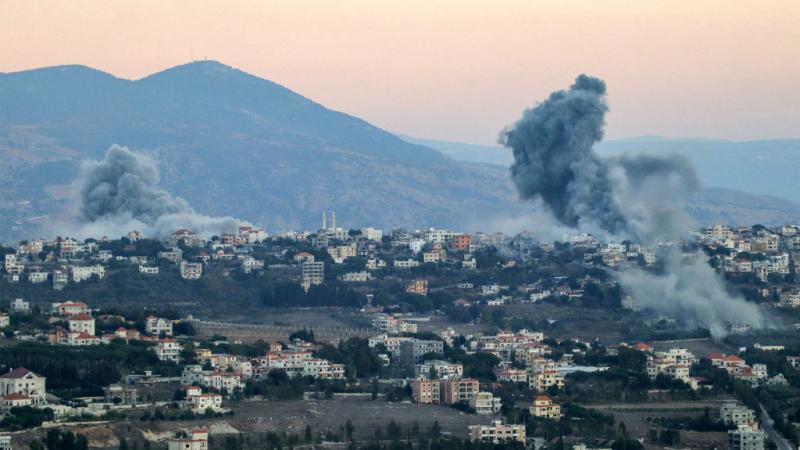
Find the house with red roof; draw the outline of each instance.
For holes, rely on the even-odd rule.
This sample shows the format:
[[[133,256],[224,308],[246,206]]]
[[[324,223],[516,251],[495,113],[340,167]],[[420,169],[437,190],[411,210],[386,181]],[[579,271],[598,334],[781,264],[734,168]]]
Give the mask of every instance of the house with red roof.
[[[7,373],[0,376],[0,396],[5,397],[14,394],[23,394],[31,399],[31,404],[37,405],[46,403],[45,397],[46,389],[46,378],[31,371],[25,368],[20,367],[11,370]]]

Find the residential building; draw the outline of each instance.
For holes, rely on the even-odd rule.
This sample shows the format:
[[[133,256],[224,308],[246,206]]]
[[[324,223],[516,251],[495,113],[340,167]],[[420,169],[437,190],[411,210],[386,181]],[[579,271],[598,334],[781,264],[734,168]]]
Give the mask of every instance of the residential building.
[[[541,392],[552,386],[559,388],[564,387],[564,379],[559,370],[558,363],[542,358],[537,358],[532,361],[528,368],[528,377],[529,387],[537,392]]]
[[[7,434],[0,434],[0,450],[13,450],[12,447],[12,442],[11,435]]]
[[[29,302],[25,301],[21,298],[17,298],[10,302],[10,307],[11,311],[16,313],[27,314],[31,311]]]
[[[478,380],[474,379],[460,379],[458,380],[441,380],[440,392],[441,390],[442,403],[447,404],[452,404],[461,402],[468,403],[480,392],[480,384]]]
[[[203,393],[201,388],[197,386],[189,386],[186,390],[186,398],[185,403],[194,413],[203,413],[209,409],[217,412],[222,406],[222,395],[215,393]]]
[[[105,402],[110,403],[117,403],[125,405],[135,405],[138,400],[138,388],[125,384],[113,384],[103,388]]]
[[[408,269],[412,268],[419,267],[420,262],[412,259],[408,259],[406,260],[394,260],[393,265],[395,269]]]
[[[37,405],[46,403],[45,397],[46,391],[46,378],[24,368],[20,367],[9,371],[9,372],[0,376],[0,396],[7,396],[11,394],[23,394],[31,398],[33,404]]]
[[[201,428],[199,428],[192,431],[188,436],[171,438],[167,440],[168,450],[208,450],[208,430]]]
[[[412,397],[414,402],[424,404],[439,404],[441,401],[440,380],[416,380],[412,382]]]
[[[350,272],[340,275],[339,279],[344,282],[366,282],[372,279],[372,277],[370,273],[366,271],[362,271],[358,272]]]
[[[428,280],[415,280],[406,284],[405,292],[417,295],[427,295],[428,291]]]
[[[8,411],[12,408],[16,407],[33,406],[33,399],[29,396],[25,394],[17,393],[5,395],[0,400],[0,410],[4,411]]]
[[[502,402],[500,398],[495,396],[490,392],[478,392],[469,402],[470,407],[478,414],[486,415],[499,413],[502,407]]]
[[[8,314],[0,312],[0,328],[4,328],[9,326],[10,324],[10,318]]]
[[[415,365],[415,377],[421,379],[459,379],[463,377],[463,365],[442,360],[431,360]],[[434,378],[431,378],[431,374],[435,374]]]
[[[160,336],[162,333],[167,336],[171,336],[173,333],[173,323],[171,320],[150,315],[146,318],[145,327],[145,331],[149,334],[157,336]]]
[[[313,285],[319,285],[324,283],[324,262],[304,262],[301,264],[302,286],[307,290]]]
[[[529,408],[531,416],[548,419],[557,420],[561,418],[561,409],[560,405],[553,402],[549,396],[543,395],[535,397],[533,404]]]
[[[366,239],[377,242],[381,242],[383,234],[382,230],[372,228],[368,227],[361,230],[362,236]]]
[[[739,425],[736,429],[728,431],[729,441],[729,450],[764,450],[764,431],[748,425]]]
[[[101,265],[95,265],[93,266],[70,266],[70,271],[72,276],[72,280],[77,283],[88,280],[93,276],[97,276],[101,280],[105,275],[105,267]]]
[[[52,313],[57,315],[64,316],[69,316],[74,315],[85,314],[89,313],[89,308],[87,304],[83,302],[79,302],[71,302],[55,303],[51,305],[51,309]]]
[[[151,266],[139,265],[138,268],[140,273],[148,275],[155,275],[159,274],[160,270],[158,266]]]
[[[495,444],[501,444],[515,442],[525,444],[526,438],[525,425],[506,425],[500,420],[494,420],[491,425],[471,425],[468,429],[468,436],[471,441],[477,441]]]
[[[399,356],[402,363],[408,366],[423,362],[422,361],[423,356],[427,354],[442,354],[444,349],[443,345],[443,341],[435,340],[411,339],[400,344],[399,351]]]
[[[195,280],[200,278],[202,274],[202,263],[190,263],[182,260],[180,263],[180,274],[183,279],[191,280]]]
[[[77,332],[84,333],[90,335],[95,335],[95,319],[89,314],[84,313],[80,314],[73,315],[68,318],[68,322],[69,330],[73,332]]]
[[[162,339],[153,349],[153,350],[160,361],[167,361],[180,362],[180,354],[184,348],[177,341],[168,338],[166,339]]]
[[[460,251],[468,250],[471,243],[471,236],[466,234],[457,234],[453,236],[450,246],[451,244],[452,249]]]
[[[69,270],[62,268],[55,268],[52,275],[53,289],[56,290],[60,290],[64,288],[68,285],[69,281]]]
[[[726,402],[720,407],[720,418],[725,424],[731,426],[748,425],[757,427],[757,421],[755,412],[751,409],[734,401]]]

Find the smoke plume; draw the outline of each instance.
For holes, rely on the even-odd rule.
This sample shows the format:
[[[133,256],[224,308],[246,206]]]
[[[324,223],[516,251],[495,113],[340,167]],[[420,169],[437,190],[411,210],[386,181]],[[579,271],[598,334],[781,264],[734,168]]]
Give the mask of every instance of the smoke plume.
[[[500,143],[513,150],[514,162],[511,167],[511,177],[523,199],[541,200],[557,220],[567,226],[600,233],[613,238],[630,239],[649,244],[665,239],[676,239],[689,236],[694,226],[685,209],[685,197],[700,187],[693,167],[686,159],[676,155],[664,157],[626,155],[612,159],[603,159],[594,152],[593,146],[602,139],[607,104],[605,81],[581,74],[569,89],[554,92],[543,102],[525,111],[518,122],[501,132]],[[665,270],[661,275],[633,268],[618,272],[618,278],[643,306],[662,314],[673,316],[687,326],[705,326],[716,336],[724,335],[726,322],[744,322],[756,327],[765,325],[758,309],[740,298],[728,295],[723,281],[698,253],[690,264],[684,262],[679,249],[673,248],[665,258]]]
[[[208,236],[226,231],[235,231],[242,222],[231,217],[212,217],[196,213],[184,199],[172,195],[158,186],[160,178],[157,164],[149,157],[114,144],[107,151],[103,159],[98,161],[86,161],[82,166],[80,174],[75,183],[77,193],[75,219],[77,225],[76,236],[121,235],[135,229],[142,231],[148,236],[165,237],[180,228],[188,228],[200,235]]]

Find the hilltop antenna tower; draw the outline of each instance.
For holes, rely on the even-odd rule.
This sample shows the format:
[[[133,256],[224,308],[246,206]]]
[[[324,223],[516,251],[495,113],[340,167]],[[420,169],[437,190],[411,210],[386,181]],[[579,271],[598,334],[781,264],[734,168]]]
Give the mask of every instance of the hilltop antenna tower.
[[[327,220],[326,211],[323,211],[322,216],[322,230],[326,230],[327,222]]]

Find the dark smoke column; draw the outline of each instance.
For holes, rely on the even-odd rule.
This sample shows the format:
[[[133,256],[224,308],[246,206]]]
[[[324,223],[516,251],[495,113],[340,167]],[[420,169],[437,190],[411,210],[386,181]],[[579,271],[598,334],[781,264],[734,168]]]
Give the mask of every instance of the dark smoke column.
[[[605,99],[606,87],[603,80],[585,75],[579,75],[569,89],[552,93],[546,101],[524,112],[523,117],[515,124],[501,133],[500,142],[513,150],[515,161],[511,167],[511,175],[523,199],[533,199],[540,197],[560,222],[572,227],[589,222],[615,234],[626,231],[627,226],[625,218],[614,199],[614,185],[609,176],[609,167],[593,153],[592,146],[603,138],[604,117],[608,109]]]

